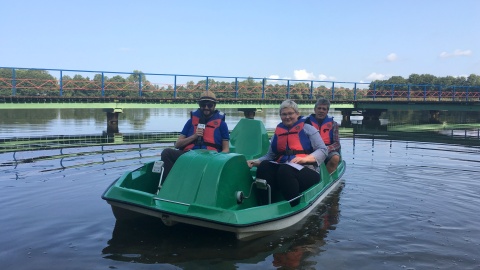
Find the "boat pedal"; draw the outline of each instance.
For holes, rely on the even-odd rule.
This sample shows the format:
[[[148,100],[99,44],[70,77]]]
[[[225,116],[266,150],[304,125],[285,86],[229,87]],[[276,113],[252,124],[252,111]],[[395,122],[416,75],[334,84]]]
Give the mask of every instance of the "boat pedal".
[[[242,191],[238,191],[234,194],[236,195],[237,204],[239,204],[243,203],[244,198],[245,199],[247,199],[249,198],[245,196]]]
[[[243,203],[244,200],[249,198],[252,193],[252,189],[255,184],[256,188],[266,190],[268,191],[268,202],[270,205],[271,201],[271,193],[270,186],[265,179],[262,179],[258,178],[251,184],[250,189],[250,191],[248,196],[244,196],[246,195],[241,191],[236,191],[235,194],[237,204],[239,204]]]
[[[257,178],[254,183],[255,183],[257,188],[267,190],[269,187],[269,185],[268,185],[266,180],[265,179],[261,179]]]

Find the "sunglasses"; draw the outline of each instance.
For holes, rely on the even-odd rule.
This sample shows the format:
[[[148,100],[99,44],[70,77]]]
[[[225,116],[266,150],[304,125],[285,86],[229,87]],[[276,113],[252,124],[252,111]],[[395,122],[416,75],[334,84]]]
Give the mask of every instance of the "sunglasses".
[[[214,107],[215,105],[214,103],[210,102],[200,102],[199,105],[201,108],[208,107],[210,109]]]

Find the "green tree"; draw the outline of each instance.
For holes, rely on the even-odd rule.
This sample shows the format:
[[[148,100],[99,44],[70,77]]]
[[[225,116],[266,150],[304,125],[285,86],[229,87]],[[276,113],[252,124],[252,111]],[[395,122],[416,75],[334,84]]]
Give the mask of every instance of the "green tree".
[[[238,82],[239,94],[240,98],[249,98],[256,99],[261,98],[262,92],[262,86],[263,82],[261,81],[256,82],[252,77],[248,77],[246,80],[240,81]],[[265,86],[266,90],[264,91],[268,92],[267,90],[271,86]]]
[[[445,77],[437,78],[436,82],[440,85],[447,86],[454,85],[455,81],[455,77],[451,76],[447,76]]]
[[[95,74],[93,80],[93,81],[100,82],[102,81],[102,74]],[[107,81],[108,79],[108,77],[107,76],[103,76],[104,81]]]
[[[105,80],[105,86],[104,84],[105,90],[105,96],[111,96],[116,97],[114,96],[123,97],[125,96],[124,89],[126,88],[127,84],[127,80],[123,77],[119,75],[115,75],[107,80]]]
[[[407,78],[408,83],[412,85],[412,90],[421,90],[423,89],[421,85],[423,84],[421,77],[419,74],[412,74]]]
[[[437,82],[437,77],[433,76],[435,75],[427,74],[424,74],[420,75],[420,84],[431,85],[435,85]]]
[[[142,82],[143,83],[147,81],[146,77],[143,72],[142,72],[138,70],[134,70],[132,74],[131,74],[127,77],[127,81],[132,83],[136,83],[138,86],[138,82],[140,81],[140,77]]]
[[[386,84],[397,84],[399,85],[406,84],[409,82],[401,76],[393,76],[389,78],[386,82]]]
[[[12,77],[13,73],[12,69],[2,68],[0,68],[0,95],[4,96],[8,96],[12,95]]]
[[[27,70],[22,69],[16,70],[17,90],[17,95],[25,95],[48,96],[59,96],[59,85],[57,79],[50,74],[47,70]]]
[[[467,85],[470,86],[479,86],[480,84],[480,77],[479,75],[471,74],[467,77]]]

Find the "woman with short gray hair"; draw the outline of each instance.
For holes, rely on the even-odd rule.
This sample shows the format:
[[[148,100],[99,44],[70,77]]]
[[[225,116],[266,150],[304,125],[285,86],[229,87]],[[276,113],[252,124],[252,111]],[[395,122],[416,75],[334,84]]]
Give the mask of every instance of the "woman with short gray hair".
[[[287,108],[291,108],[297,113],[299,113],[298,106],[295,102],[289,99],[283,101],[280,106],[279,113],[280,115],[282,111],[282,110]]]
[[[301,117],[298,110],[298,106],[293,100],[286,100],[281,103],[279,111],[281,122],[277,125],[274,136],[272,138],[270,147],[266,155],[256,160],[247,160],[249,167],[258,166],[256,174],[257,179],[265,179],[273,190],[279,190],[285,199],[293,206],[299,204],[298,195],[320,181],[319,164],[323,163],[327,155],[327,149],[320,137],[317,130],[312,126],[305,123],[305,118]],[[267,191],[261,190],[259,198],[261,204],[266,204],[268,196]]]

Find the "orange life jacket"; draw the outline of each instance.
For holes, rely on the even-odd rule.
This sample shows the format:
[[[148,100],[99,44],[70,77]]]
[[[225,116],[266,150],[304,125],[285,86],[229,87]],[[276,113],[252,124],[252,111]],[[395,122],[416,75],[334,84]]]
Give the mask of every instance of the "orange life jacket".
[[[208,120],[207,120],[202,138],[189,144],[183,148],[184,151],[188,151],[194,149],[202,149],[215,150],[221,153],[222,149],[222,139],[218,129],[220,126],[222,121],[225,121],[225,116],[222,112],[216,111]],[[191,117],[193,129],[191,129],[191,134],[187,134],[187,137],[193,135],[196,131],[198,125],[203,114],[200,110],[195,110],[197,111],[191,112]]]
[[[275,133],[272,139],[272,150],[276,155],[276,161],[282,163],[288,162],[296,157],[303,157],[313,152],[310,140],[308,136],[303,129],[305,123],[305,119],[301,118],[291,127],[289,128],[282,123],[278,124],[275,130]]]
[[[333,118],[331,117],[326,117],[321,124],[318,123],[315,117],[315,113],[306,118],[305,123],[310,124],[318,130],[322,139],[327,146],[333,143]]]

